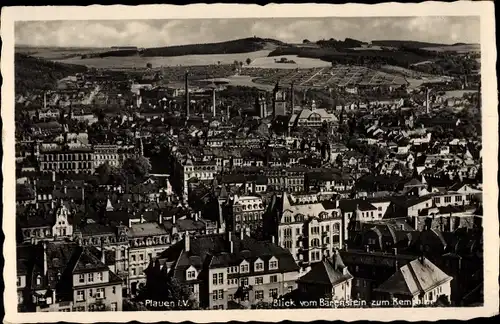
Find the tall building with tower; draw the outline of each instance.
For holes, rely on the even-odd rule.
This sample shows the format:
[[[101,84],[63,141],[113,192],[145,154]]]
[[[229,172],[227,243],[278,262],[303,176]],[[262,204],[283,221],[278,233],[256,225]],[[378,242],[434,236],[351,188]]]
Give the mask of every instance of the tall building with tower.
[[[262,92],[264,93],[260,93],[256,100],[256,112],[259,117],[262,118],[262,119],[267,117],[267,102],[266,93]]]
[[[278,116],[282,116],[287,115],[287,104],[288,106],[287,98],[287,94],[285,89],[281,88],[280,87],[278,82],[277,82],[273,92],[273,117],[275,118]]]
[[[188,73],[190,72],[186,71],[185,76],[185,97],[186,113],[186,117],[189,118],[190,112],[190,103],[189,92],[188,75]]]

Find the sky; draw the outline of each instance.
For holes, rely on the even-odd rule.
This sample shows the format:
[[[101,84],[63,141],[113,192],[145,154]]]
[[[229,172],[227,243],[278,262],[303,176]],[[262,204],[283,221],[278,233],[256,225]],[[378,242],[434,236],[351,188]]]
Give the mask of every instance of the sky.
[[[122,46],[153,47],[216,42],[255,36],[265,38],[272,38],[287,42],[301,42],[305,39],[314,40],[334,38],[339,39],[352,38],[364,41],[379,40],[408,40],[450,44],[459,42],[468,43],[480,43],[479,17],[450,16],[440,17],[420,16],[422,17],[365,17],[347,18],[343,17],[315,18],[294,18],[198,19],[170,20],[108,20],[104,21],[92,20],[78,21],[74,20],[54,21],[16,21],[15,32],[16,45],[68,47],[99,47]]]

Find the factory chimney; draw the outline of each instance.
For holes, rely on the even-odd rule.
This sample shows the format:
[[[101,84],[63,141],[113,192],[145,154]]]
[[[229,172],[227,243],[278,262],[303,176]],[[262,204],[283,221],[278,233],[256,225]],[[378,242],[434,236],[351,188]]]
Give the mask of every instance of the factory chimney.
[[[430,92],[428,88],[426,88],[426,114],[428,115],[430,112]]]
[[[291,112],[293,115],[295,102],[294,83],[293,80],[291,83],[291,90],[290,88],[291,94]]]
[[[47,107],[47,106],[46,91],[45,93],[44,91],[44,109],[48,108]]]
[[[214,87],[212,90],[212,107],[213,117],[216,117],[216,91]]]
[[[189,118],[190,111],[189,110],[190,103],[189,92],[188,75],[188,71],[186,71],[185,76],[185,95],[186,113],[186,117]]]

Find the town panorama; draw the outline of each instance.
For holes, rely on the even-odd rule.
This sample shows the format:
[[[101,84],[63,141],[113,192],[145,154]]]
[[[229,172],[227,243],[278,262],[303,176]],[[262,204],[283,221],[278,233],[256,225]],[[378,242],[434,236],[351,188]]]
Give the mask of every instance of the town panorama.
[[[290,41],[259,35],[195,44],[149,47],[115,44],[94,47],[15,44],[15,90],[17,286],[19,312],[140,311],[305,308],[462,307],[483,305],[482,151],[479,43],[414,41],[403,35],[400,40],[362,40],[336,37],[334,30],[331,37]]]

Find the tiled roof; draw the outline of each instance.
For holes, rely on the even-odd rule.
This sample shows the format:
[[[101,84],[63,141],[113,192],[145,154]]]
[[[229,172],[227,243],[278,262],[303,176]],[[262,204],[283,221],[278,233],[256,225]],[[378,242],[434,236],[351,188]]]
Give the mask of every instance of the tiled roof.
[[[345,281],[353,278],[353,276],[347,271],[346,267],[343,263],[340,254],[336,253],[332,259],[325,258],[322,262],[313,264],[310,271],[298,280],[299,283],[303,283],[324,284],[335,286]]]
[[[412,261],[402,267],[386,281],[375,290],[383,292],[413,296],[421,293],[425,293],[434,288],[453,279],[445,273],[430,261],[425,258],[420,258]]]

